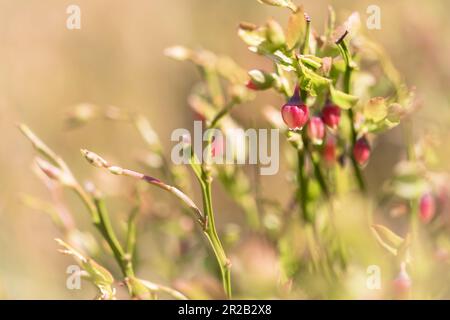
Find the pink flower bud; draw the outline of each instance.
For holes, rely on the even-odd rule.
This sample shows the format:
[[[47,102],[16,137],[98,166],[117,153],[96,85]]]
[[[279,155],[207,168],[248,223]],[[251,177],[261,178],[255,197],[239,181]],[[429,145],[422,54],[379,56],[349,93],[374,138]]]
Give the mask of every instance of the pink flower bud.
[[[364,165],[368,160],[370,156],[371,150],[367,140],[364,136],[356,141],[355,145],[353,149],[353,155],[356,161],[359,165]]]
[[[436,206],[434,197],[431,194],[427,193],[422,196],[420,200],[420,206],[419,204],[420,210],[419,215],[421,220],[423,223],[427,223],[431,221],[435,214]]]
[[[313,118],[312,116],[307,126],[307,131],[308,137],[312,140],[313,144],[322,144],[324,136],[325,136],[325,129],[324,124],[321,118],[319,117],[314,116]]]
[[[393,290],[396,298],[402,299],[407,297],[410,291],[412,282],[406,270],[406,264],[402,262],[401,266],[400,271],[397,277],[394,279],[393,284]]]
[[[332,129],[337,129],[338,126],[340,121],[341,110],[338,106],[331,104],[327,104],[322,110],[322,119],[325,124]]]
[[[294,94],[291,98],[282,108],[281,111],[282,117],[286,125],[291,129],[301,129],[305,125],[308,120],[309,116],[309,110],[307,106],[301,101],[299,94],[299,90],[297,87]]]
[[[63,172],[58,168],[54,166],[48,162],[40,158],[36,158],[36,163],[38,166],[47,177],[53,180],[55,180],[60,181],[62,176],[63,176]]]
[[[325,163],[329,166],[331,166],[335,164],[336,160],[336,144],[334,140],[335,139],[332,139],[328,138],[325,145],[323,149],[323,156]]]

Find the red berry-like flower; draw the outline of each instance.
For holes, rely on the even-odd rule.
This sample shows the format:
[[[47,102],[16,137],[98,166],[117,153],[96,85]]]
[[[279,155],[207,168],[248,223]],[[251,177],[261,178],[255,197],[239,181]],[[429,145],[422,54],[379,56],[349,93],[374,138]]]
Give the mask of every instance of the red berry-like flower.
[[[319,117],[313,116],[315,117],[311,117],[307,126],[307,132],[308,136],[312,141],[315,144],[322,144],[324,136],[325,136],[325,129],[324,124],[321,118]]]
[[[423,223],[427,223],[432,220],[435,214],[436,208],[435,200],[433,196],[431,194],[427,193],[422,196],[420,200],[420,206],[419,204],[420,210],[419,215],[421,220]]]
[[[294,94],[291,98],[281,109],[282,117],[286,125],[291,129],[301,129],[305,125],[308,120],[309,116],[309,110],[307,106],[301,101],[298,88],[297,87]]]
[[[353,155],[356,161],[359,165],[364,165],[368,160],[370,156],[371,150],[368,142],[366,138],[362,137],[356,141],[355,145],[353,149]]]
[[[325,124],[332,129],[337,129],[338,125],[339,125],[341,113],[341,109],[337,106],[332,104],[327,104],[322,110],[322,119]]]

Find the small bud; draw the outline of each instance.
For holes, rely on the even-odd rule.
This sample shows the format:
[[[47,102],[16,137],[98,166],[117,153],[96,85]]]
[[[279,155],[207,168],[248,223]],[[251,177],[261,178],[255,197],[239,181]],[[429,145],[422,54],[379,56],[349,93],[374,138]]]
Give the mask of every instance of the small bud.
[[[87,150],[85,149],[81,149],[81,152],[82,154],[90,164],[96,167],[102,168],[103,167],[107,167],[108,164],[107,163],[104,159],[95,153]]]
[[[59,182],[63,184],[64,185],[69,185],[73,183],[73,179],[72,179],[71,175],[65,172],[59,168],[44,160],[40,158],[36,158],[36,163],[38,167],[47,177],[51,179]]]
[[[359,165],[363,165],[366,164],[370,156],[371,150],[367,140],[364,136],[356,141],[355,145],[353,149],[353,155],[356,161]]]
[[[267,21],[267,23],[266,36],[268,40],[275,48],[279,48],[280,47],[284,44],[286,40],[285,37],[283,30],[279,23],[272,19],[271,19]]]
[[[255,90],[263,90],[271,88],[274,84],[276,80],[274,76],[274,75],[271,74],[261,70],[253,69],[255,70],[250,70],[248,73],[251,79],[247,82],[246,86],[248,89]]]
[[[323,108],[322,113],[322,119],[325,124],[329,127],[334,130],[338,127],[340,121],[341,109],[337,106],[332,104],[328,104]]]
[[[330,138],[328,138],[323,149],[323,158],[325,162],[328,166],[331,166],[335,164],[336,162],[336,144],[334,139]]]
[[[324,124],[321,118],[315,116],[310,119],[310,120],[307,126],[307,131],[308,137],[312,140],[313,144],[319,145],[322,144],[324,136],[325,136],[325,129]]]
[[[435,200],[433,196],[431,194],[427,193],[422,196],[420,200],[420,206],[419,204],[420,210],[419,215],[422,222],[426,224],[427,223],[431,221],[435,214],[436,208]]]
[[[406,264],[402,262],[398,276],[394,279],[393,284],[393,290],[396,298],[402,299],[407,297],[410,291],[411,287],[411,280],[406,270]]]
[[[282,108],[281,111],[282,117],[286,125],[291,129],[301,129],[305,125],[308,120],[309,116],[309,110],[307,106],[301,101],[298,88],[297,87],[294,94],[291,98]]]
[[[112,166],[108,167],[109,172],[116,175],[121,175],[123,172],[123,168],[116,166]]]
[[[61,169],[58,168],[52,165],[48,162],[42,159],[38,158],[36,158],[36,163],[37,165],[46,176],[53,180],[60,180],[62,173]]]

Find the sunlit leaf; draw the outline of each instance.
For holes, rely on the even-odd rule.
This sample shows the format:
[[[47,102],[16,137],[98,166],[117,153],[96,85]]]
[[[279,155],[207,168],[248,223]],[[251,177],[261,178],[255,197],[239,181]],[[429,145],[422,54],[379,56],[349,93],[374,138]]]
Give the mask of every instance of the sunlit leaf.
[[[115,299],[115,290],[112,286],[114,279],[110,272],[105,268],[92,259],[87,257],[60,239],[55,239],[59,245],[61,245],[64,249],[60,251],[65,254],[69,255],[75,258],[75,259],[81,267],[83,269],[87,272],[88,276],[88,280],[92,282],[99,290],[101,294],[102,299]]]
[[[310,67],[314,69],[318,69],[319,68],[322,66],[322,59],[313,55],[301,55],[300,58],[301,62]]]
[[[283,29],[279,23],[273,19],[269,19],[266,24],[266,36],[267,40],[273,47],[277,49],[284,45],[286,41],[286,37],[285,37]]]
[[[289,19],[286,34],[286,43],[288,48],[291,49],[295,48],[300,42],[304,39],[306,30],[306,20],[304,14],[303,7],[299,7],[297,11],[292,13]]]
[[[373,99],[372,97],[364,107],[364,116],[368,119],[376,122],[380,121],[386,117],[388,113],[388,107],[386,102],[384,98],[382,97],[374,97]]]
[[[349,109],[353,107],[358,101],[358,97],[348,94],[334,88],[334,86],[330,85],[330,95],[332,102],[338,106],[343,109]]]
[[[327,78],[321,76],[309,68],[304,65],[300,60],[299,63],[299,84],[301,89],[308,91],[311,96],[316,96],[319,91],[329,86],[331,82],[331,80]]]
[[[398,251],[402,245],[404,241],[404,239],[396,234],[392,231],[386,227],[378,224],[372,225],[372,229],[379,244],[387,250],[394,255],[397,255]]]
[[[286,8],[288,8],[293,11],[295,12],[297,10],[297,6],[290,0],[258,0],[258,2],[269,5],[274,6]]]
[[[266,40],[266,29],[255,25],[250,23],[240,23],[238,30],[238,35],[246,44],[250,46],[257,47]]]

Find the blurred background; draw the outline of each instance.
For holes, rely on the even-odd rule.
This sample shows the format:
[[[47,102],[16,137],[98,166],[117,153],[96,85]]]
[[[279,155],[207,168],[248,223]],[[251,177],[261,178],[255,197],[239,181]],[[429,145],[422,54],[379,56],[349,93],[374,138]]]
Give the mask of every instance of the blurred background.
[[[172,145],[170,134],[175,128],[192,128],[193,115],[186,101],[192,86],[200,79],[197,70],[190,64],[176,62],[164,56],[163,49],[178,44],[194,48],[202,48],[230,56],[246,69],[271,66],[265,60],[250,53],[236,34],[238,23],[246,20],[260,25],[271,16],[286,26],[289,11],[260,5],[256,0],[200,0],[150,1],[88,0],[66,1],[39,0],[17,1],[0,0],[0,187],[0,297],[14,299],[48,299],[93,298],[94,290],[84,282],[82,290],[66,290],[66,269],[73,261],[57,252],[57,246],[53,239],[61,236],[47,215],[23,205],[21,198],[25,193],[50,201],[48,191],[30,169],[34,151],[14,125],[19,122],[27,123],[42,139],[65,159],[81,181],[91,179],[107,195],[113,217],[118,219],[128,212],[127,197],[134,181],[111,176],[86,164],[80,155],[79,148],[94,150],[114,162],[133,168],[139,168],[135,160],[145,145],[131,125],[119,122],[97,121],[80,128],[68,129],[63,122],[67,113],[74,105],[86,102],[105,107],[114,106],[143,114],[150,120],[168,154]],[[358,11],[364,24],[368,5],[375,4],[381,8],[381,30],[365,30],[368,35],[382,44],[409,85],[416,86],[422,105],[413,120],[416,136],[431,132],[439,141],[437,169],[445,171],[449,170],[450,144],[450,68],[448,61],[450,50],[450,25],[448,21],[449,1],[326,1],[316,0],[303,3],[317,30],[322,31],[329,3],[333,5],[341,21],[354,11]],[[182,219],[176,232],[187,231],[183,236],[189,239],[192,255],[187,265],[174,271],[172,257],[183,255],[183,247],[173,243],[170,227],[150,216],[140,231],[139,244],[140,262],[137,274],[153,281],[174,285],[181,290],[190,282],[207,288],[210,297],[220,297],[220,285],[213,277],[204,275],[202,258],[208,253],[197,229]],[[247,237],[233,248],[236,282],[243,287],[252,285],[252,277],[266,280],[251,296],[272,298],[271,283],[277,279],[276,251],[264,240]],[[402,138],[398,128],[382,136],[377,144],[365,173],[371,190],[377,190],[392,173],[393,167],[402,156]],[[242,214],[216,183],[215,188],[216,210],[221,232],[242,228]],[[267,126],[260,112],[261,107],[268,104],[281,105],[283,100],[273,94],[262,93],[255,101],[245,104],[232,112],[235,118],[248,125]],[[293,191],[286,181],[284,172],[280,171],[279,175],[259,178],[261,191],[285,203],[287,191]],[[69,191],[65,197],[82,230],[92,230],[83,208]],[[66,29],[66,7],[76,3],[81,9],[81,30]],[[149,201],[158,201],[161,193],[151,191]],[[195,200],[200,200],[198,190],[194,187]],[[113,261],[106,261],[116,273]],[[357,212],[357,203],[350,206]],[[292,296],[302,298],[302,292]]]

